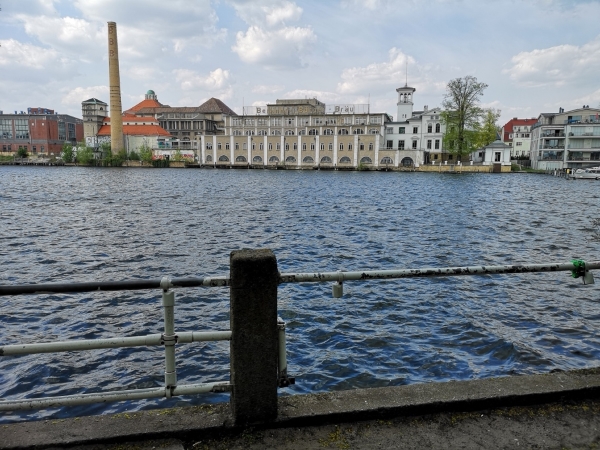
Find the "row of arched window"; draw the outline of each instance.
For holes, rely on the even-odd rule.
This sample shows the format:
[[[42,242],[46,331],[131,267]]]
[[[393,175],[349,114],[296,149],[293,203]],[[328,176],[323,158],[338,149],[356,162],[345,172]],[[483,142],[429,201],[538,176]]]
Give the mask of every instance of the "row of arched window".
[[[379,164],[393,164],[393,159],[389,157],[384,157]],[[236,157],[235,162],[238,163],[247,163],[247,158],[241,155]],[[369,157],[364,157],[360,159],[360,163],[365,164],[372,164],[372,159]],[[263,162],[263,158],[257,155],[253,157],[252,162],[256,164],[259,164]],[[325,156],[320,159],[320,163],[332,163],[332,158],[328,156]],[[314,158],[307,156],[302,159],[302,163],[315,163]],[[346,156],[339,158],[339,163],[350,163],[352,162],[350,158]],[[402,161],[402,165],[412,165],[413,163],[412,159],[408,158],[404,158]],[[228,162],[230,161],[229,157],[225,155],[221,155],[218,159],[219,162]],[[285,160],[286,163],[296,163],[297,159],[292,156],[288,156]],[[268,161],[270,163],[277,163],[281,160],[276,156],[271,156]],[[207,163],[213,162],[212,155],[207,155],[206,160]]]
[[[240,136],[244,135],[249,136],[255,136],[255,130],[248,130],[244,131],[236,129],[231,133],[235,136]],[[338,129],[338,135],[350,135],[349,130],[345,128]],[[324,135],[334,135],[335,133],[333,129],[328,128],[322,131]],[[365,130],[362,128],[355,128],[352,134],[365,134]],[[269,135],[268,130],[261,129],[256,133],[260,136],[265,136]],[[319,135],[319,129],[311,129],[307,131],[309,135]],[[271,135],[282,135],[281,130],[277,129],[278,130],[271,130]],[[375,129],[369,129],[369,134],[379,134],[381,130]],[[285,130],[284,135],[295,135],[295,130]],[[299,130],[297,135],[306,135],[306,130]],[[436,133],[439,127],[438,123],[436,127]]]

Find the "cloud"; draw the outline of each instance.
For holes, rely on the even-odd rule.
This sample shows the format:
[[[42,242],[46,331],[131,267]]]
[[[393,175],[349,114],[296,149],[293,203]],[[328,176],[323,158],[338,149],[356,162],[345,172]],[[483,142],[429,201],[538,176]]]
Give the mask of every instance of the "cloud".
[[[280,69],[302,67],[306,65],[305,58],[310,51],[317,38],[311,27],[288,26],[288,22],[300,20],[303,10],[291,1],[278,2],[271,0],[264,0],[254,2],[244,2],[238,1],[232,2],[238,16],[250,26],[246,31],[241,31],[236,34],[236,42],[232,49],[242,61],[252,64],[261,64],[266,67]]]
[[[50,63],[59,62],[63,62],[59,56],[58,52],[52,49],[48,49],[29,44],[23,43],[13,39],[7,40],[0,40],[0,44],[2,51],[0,51],[0,66],[6,66],[10,67],[19,66],[30,69],[39,70],[45,69]]]
[[[71,90],[64,95],[61,100],[61,104],[68,106],[80,106],[82,101],[86,100],[90,98],[97,98],[104,101],[108,101],[102,99],[108,99],[109,95],[109,86],[91,86],[89,87],[77,87]]]
[[[314,90],[301,89],[298,89],[287,92],[285,95],[285,98],[303,99],[304,98],[315,98],[326,103],[335,103],[340,102],[341,98],[339,94],[333,92]]]
[[[537,49],[527,52],[521,52],[511,58],[512,67],[503,71],[515,82],[521,85],[534,87],[547,86],[561,86],[579,84],[596,84],[598,75],[600,71],[600,35],[593,40],[581,46],[567,44],[541,49]]]
[[[403,85],[406,79],[406,69],[408,61],[409,75],[409,85],[425,92],[443,92],[447,83],[432,79],[431,74],[436,71],[431,67],[419,65],[413,57],[407,55],[395,47],[389,50],[389,58],[386,62],[370,64],[364,67],[356,67],[344,69],[341,75],[342,80],[337,86],[337,91],[344,94],[388,91],[393,87]]]
[[[211,90],[220,89],[226,86],[229,81],[230,75],[230,71],[218,68],[206,75],[205,77],[189,69],[177,69],[173,70],[177,82],[181,83],[181,89],[186,90],[200,89]]]
[[[280,92],[284,89],[284,85],[258,85],[254,87],[253,86],[252,91],[253,93],[262,94],[273,94],[279,92]]]

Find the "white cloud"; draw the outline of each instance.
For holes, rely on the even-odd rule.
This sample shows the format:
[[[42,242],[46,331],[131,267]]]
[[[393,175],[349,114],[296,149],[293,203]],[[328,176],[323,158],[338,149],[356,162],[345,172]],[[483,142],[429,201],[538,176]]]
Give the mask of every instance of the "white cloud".
[[[183,90],[208,90],[213,91],[220,90],[224,92],[228,91],[230,79],[230,71],[218,68],[206,75],[205,77],[189,69],[177,69],[173,70],[177,82],[179,82]]]
[[[310,50],[312,45],[317,39],[311,28],[287,27],[275,30],[268,30],[252,25],[246,32],[238,32],[236,36],[236,44],[232,48],[245,63],[260,63],[273,68],[298,67],[305,65],[303,58]]]
[[[446,86],[446,82],[433,80],[431,74],[435,71],[433,68],[417,64],[414,58],[405,54],[395,47],[389,50],[389,58],[386,62],[370,64],[364,67],[356,67],[344,69],[341,75],[342,80],[337,86],[338,91],[345,94],[354,93],[377,92],[388,91],[393,87],[404,85],[406,78],[407,61],[409,74],[408,84],[422,91],[430,93],[435,92],[443,92]]]
[[[36,46],[30,44],[22,43],[13,39],[7,40],[0,40],[0,66],[6,66],[10,67],[19,66],[24,67],[29,69],[42,70],[52,63],[64,63],[65,61],[61,59],[57,51]]]
[[[91,86],[89,87],[77,87],[71,90],[64,95],[61,101],[62,104],[68,106],[80,106],[82,101],[86,100],[90,98],[97,98],[101,100],[108,98],[109,94],[109,86]]]
[[[287,92],[285,95],[285,98],[303,99],[304,98],[315,98],[326,103],[337,103],[341,101],[341,98],[339,94],[333,92],[314,90],[301,89],[298,89]]]
[[[254,87],[253,86],[252,91],[253,93],[262,94],[273,94],[279,92],[280,92],[284,89],[284,85],[258,85]]]
[[[253,64],[261,64],[271,68],[297,68],[305,65],[305,58],[312,48],[317,39],[311,27],[288,26],[288,22],[300,20],[303,10],[293,2],[287,1],[282,2],[273,0],[266,0],[249,2],[239,1],[231,2],[238,16],[250,26],[245,32],[241,31],[236,34],[236,43],[232,48],[242,61]]]
[[[521,52],[511,58],[513,66],[503,72],[509,75],[510,79],[524,86],[561,86],[578,83],[591,84],[597,84],[597,78],[600,71],[600,35],[597,38],[581,46],[567,44],[541,49],[537,49],[527,52]]]

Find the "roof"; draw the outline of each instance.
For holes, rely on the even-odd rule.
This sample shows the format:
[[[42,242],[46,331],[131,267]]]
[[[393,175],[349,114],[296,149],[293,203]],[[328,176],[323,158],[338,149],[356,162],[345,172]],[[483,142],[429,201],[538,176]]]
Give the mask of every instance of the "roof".
[[[512,138],[510,138],[510,134],[513,133],[513,126],[531,126],[537,123],[538,119],[534,118],[528,119],[523,119],[513,118],[506,123],[503,128],[504,132],[503,140],[506,142],[512,141]]]
[[[148,90],[147,93],[147,95],[155,95],[155,92],[152,90]]]
[[[138,122],[136,123],[145,122],[150,122],[154,124],[158,125],[158,121],[153,117],[140,117],[132,115],[123,115],[122,118],[123,123],[130,122]],[[104,124],[109,124],[110,120],[110,117],[106,117],[102,120]]]
[[[98,99],[94,98],[90,98],[90,99],[84,101],[81,103],[88,103],[101,104],[106,105],[108,104]]]
[[[172,136],[168,132],[158,125],[123,125],[123,135],[148,136],[166,136],[168,137]],[[110,136],[111,132],[111,125],[102,125],[97,134],[99,136]]]
[[[162,107],[155,107],[157,108],[152,107],[142,108],[136,111],[136,114],[148,114],[169,113],[196,113],[198,114],[203,113],[199,109],[199,107],[174,107],[164,106]]]
[[[165,106],[156,100],[152,99],[146,99],[135,105],[129,109],[124,112],[127,113],[133,113],[139,110],[140,109],[150,107],[160,107]]]
[[[206,113],[204,114],[220,113],[233,116],[237,116],[238,115],[220,100],[213,97],[202,104],[199,108],[199,112]]]

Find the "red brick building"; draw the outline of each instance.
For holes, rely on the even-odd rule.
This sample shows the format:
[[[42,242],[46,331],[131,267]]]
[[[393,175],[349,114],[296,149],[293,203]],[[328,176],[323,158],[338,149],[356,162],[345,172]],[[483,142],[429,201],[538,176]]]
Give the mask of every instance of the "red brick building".
[[[46,113],[52,111],[42,108],[28,108],[29,113],[0,114],[0,152],[4,154],[17,152],[21,148],[25,148],[30,155],[59,155],[64,143],[75,144],[83,140],[83,124],[82,120],[69,115]]]

